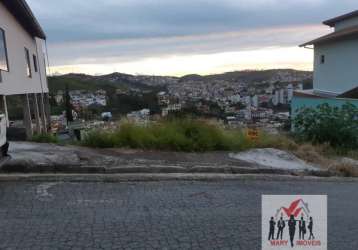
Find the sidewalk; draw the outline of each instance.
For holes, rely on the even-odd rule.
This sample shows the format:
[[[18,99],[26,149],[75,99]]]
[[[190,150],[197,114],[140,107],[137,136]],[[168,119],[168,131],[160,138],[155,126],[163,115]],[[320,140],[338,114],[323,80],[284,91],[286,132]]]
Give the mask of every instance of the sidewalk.
[[[1,166],[0,171],[4,173],[84,173],[117,174],[149,173],[153,174],[166,173],[191,174],[264,174],[329,176],[333,174],[314,167],[283,151],[279,151],[272,149],[262,149],[251,152],[238,153],[226,152],[194,153],[150,151],[119,149],[91,149],[82,147],[70,146],[60,146],[52,144],[42,144],[26,142],[12,142],[10,146],[9,152],[11,159]],[[248,158],[248,155],[254,155],[259,161]]]

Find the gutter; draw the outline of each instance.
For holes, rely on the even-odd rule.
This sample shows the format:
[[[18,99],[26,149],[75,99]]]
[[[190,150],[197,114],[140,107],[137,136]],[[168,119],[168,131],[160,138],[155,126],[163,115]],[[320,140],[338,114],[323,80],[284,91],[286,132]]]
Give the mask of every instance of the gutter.
[[[28,4],[23,0],[19,0],[20,5],[22,5],[23,9],[24,9],[35,24],[38,30],[42,37],[38,37],[44,40],[46,40],[46,36],[44,31],[43,30],[41,26],[34,15]]]

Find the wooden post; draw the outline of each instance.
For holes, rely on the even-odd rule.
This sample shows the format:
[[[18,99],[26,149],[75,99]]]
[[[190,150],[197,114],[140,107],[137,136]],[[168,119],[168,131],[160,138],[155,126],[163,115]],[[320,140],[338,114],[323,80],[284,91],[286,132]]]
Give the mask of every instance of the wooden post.
[[[23,96],[23,100],[24,116],[24,124],[26,131],[27,139],[31,139],[33,135],[32,123],[31,112],[30,103],[28,94],[26,94]]]
[[[36,125],[36,133],[42,133],[42,126],[40,116],[39,107],[38,103],[37,94],[35,93],[33,94],[34,102],[33,101],[35,115]]]

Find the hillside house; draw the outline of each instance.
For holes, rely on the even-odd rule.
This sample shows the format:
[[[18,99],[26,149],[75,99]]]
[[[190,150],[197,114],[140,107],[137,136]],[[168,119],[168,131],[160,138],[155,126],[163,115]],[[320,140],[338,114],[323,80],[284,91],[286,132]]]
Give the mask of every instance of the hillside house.
[[[8,110],[7,97],[16,95],[22,100],[24,124],[28,137],[31,137],[34,132],[38,133],[47,131],[50,123],[49,120],[48,87],[46,75],[46,56],[44,48],[45,34],[25,0],[0,0],[0,90],[2,111],[6,115],[8,126],[9,124],[9,115]]]
[[[301,47],[314,49],[314,69],[313,90],[299,91],[295,91],[292,103],[293,116],[297,109],[305,106],[310,107],[319,105],[323,103],[327,103],[334,106],[339,106],[347,102],[358,105],[358,72],[357,68],[358,64],[358,10],[326,21],[322,23],[333,28],[333,32],[329,34],[306,43],[302,44]]]

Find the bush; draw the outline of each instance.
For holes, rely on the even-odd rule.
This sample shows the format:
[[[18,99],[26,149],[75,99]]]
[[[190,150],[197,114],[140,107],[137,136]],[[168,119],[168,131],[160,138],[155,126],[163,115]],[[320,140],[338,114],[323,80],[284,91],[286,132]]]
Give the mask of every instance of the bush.
[[[118,130],[109,132],[101,130],[95,130],[88,133],[84,138],[82,145],[91,147],[104,148],[123,147],[139,149],[146,149],[193,152],[218,151],[241,151],[256,147],[272,147],[282,149],[294,150],[298,147],[292,140],[287,137],[279,135],[271,135],[260,132],[257,140],[253,141],[248,138],[245,130],[234,129],[226,130],[215,124],[210,124],[204,121],[189,119],[177,120],[163,121],[144,127],[130,123],[122,124]]]
[[[58,139],[55,135],[47,133],[42,133],[40,134],[36,134],[32,137],[31,141],[39,143],[58,143]]]
[[[115,146],[115,142],[112,133],[100,130],[94,130],[96,131],[91,131],[89,134],[85,135],[83,142],[80,143],[84,145],[85,145],[89,147],[102,148],[111,148]]]
[[[331,106],[327,104],[323,104],[315,108],[305,108],[298,110],[298,113],[294,120],[294,127],[296,136],[301,140],[322,144],[326,143],[338,150],[345,151],[358,148],[358,108],[351,104],[347,103],[340,108]]]
[[[118,147],[122,147],[163,150],[195,152],[230,150],[241,150],[250,148],[255,144],[246,137],[246,134],[239,130],[225,130],[217,126],[202,121],[189,119],[178,120],[164,121],[144,127],[130,123],[122,124],[118,130],[110,132],[98,130],[92,131],[87,134],[84,139],[83,144],[85,146],[104,148]]]

